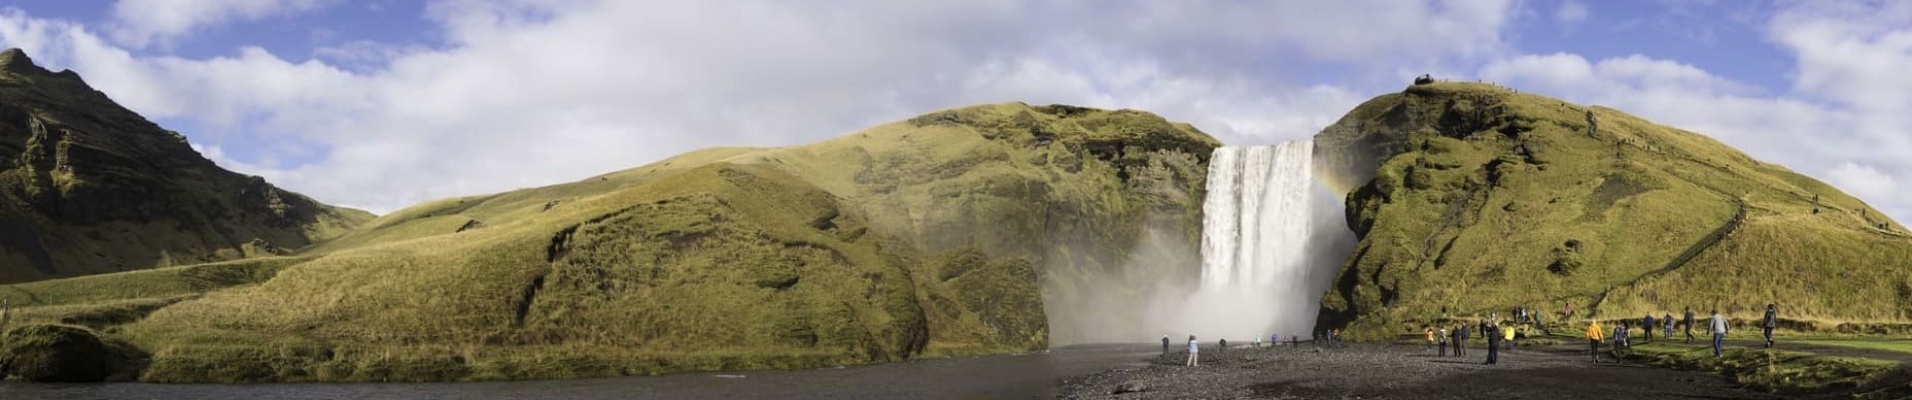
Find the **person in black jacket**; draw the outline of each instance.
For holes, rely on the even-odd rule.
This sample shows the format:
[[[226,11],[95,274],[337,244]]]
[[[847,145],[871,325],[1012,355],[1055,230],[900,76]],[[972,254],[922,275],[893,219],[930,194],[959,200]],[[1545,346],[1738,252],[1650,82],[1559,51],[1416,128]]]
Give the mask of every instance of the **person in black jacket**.
[[[1165,354],[1169,352],[1170,340],[1168,336],[1164,335],[1161,340],[1162,346],[1162,352]]]
[[[1648,312],[1645,316],[1642,324],[1645,341],[1651,343],[1654,335],[1652,335],[1654,326],[1656,328],[1655,320],[1651,312]]]
[[[1487,348],[1488,352],[1486,361],[1483,364],[1490,365],[1497,363],[1500,344],[1502,335],[1499,333],[1498,323],[1488,323],[1484,322],[1486,328],[1482,332],[1486,334]]]
[[[1459,339],[1456,344],[1457,348],[1457,355],[1462,356],[1466,356],[1467,342],[1471,337],[1471,328],[1466,324],[1461,324],[1459,331]]]
[[[1693,331],[1695,322],[1694,319],[1694,315],[1689,305],[1685,308],[1684,319],[1684,326],[1686,337],[1686,343],[1690,344],[1694,339]]]
[[[1762,329],[1766,342],[1765,347],[1770,348],[1774,345],[1773,332],[1776,327],[1776,306],[1769,303],[1766,309],[1763,320]]]

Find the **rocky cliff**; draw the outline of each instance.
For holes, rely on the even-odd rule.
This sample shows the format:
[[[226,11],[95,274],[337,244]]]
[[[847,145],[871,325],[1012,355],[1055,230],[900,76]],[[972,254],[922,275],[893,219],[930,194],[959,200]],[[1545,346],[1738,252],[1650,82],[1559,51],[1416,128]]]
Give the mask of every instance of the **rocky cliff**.
[[[280,254],[335,236],[372,217],[369,213],[324,205],[304,196],[275,187],[261,179],[223,170],[193,150],[181,134],[164,129],[113,102],[71,71],[52,72],[38,66],[17,48],[0,52],[0,282],[14,282]]]

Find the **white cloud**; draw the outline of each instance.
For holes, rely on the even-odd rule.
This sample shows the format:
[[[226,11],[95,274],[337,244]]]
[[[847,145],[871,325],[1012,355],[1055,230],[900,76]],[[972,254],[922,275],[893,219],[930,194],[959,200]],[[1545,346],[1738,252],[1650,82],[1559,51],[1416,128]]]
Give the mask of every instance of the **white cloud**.
[[[227,22],[248,21],[312,10],[338,3],[334,0],[119,0],[113,7],[111,12],[115,27],[113,37],[121,43],[136,47],[144,47],[154,43],[164,43],[187,35],[196,30]]]
[[[1831,182],[1841,188],[1863,198],[1886,198],[1897,194],[1897,179],[1870,166],[1862,165],[1851,162],[1845,162],[1828,172]]]
[[[1590,12],[1586,5],[1577,1],[1568,0],[1561,3],[1554,13],[1554,18],[1556,22],[1569,27],[1581,24],[1589,18]]]
[[[375,44],[321,50],[321,60],[294,62],[258,48],[241,48],[235,55],[206,59],[135,56],[83,25],[34,19],[17,10],[0,16],[0,41],[25,48],[44,62],[68,64],[113,98],[144,115],[193,121],[214,131],[186,133],[209,146],[230,135],[247,135],[251,142],[308,144],[327,150],[312,163],[280,164],[298,149],[262,148],[245,163],[222,154],[224,164],[329,202],[389,211],[415,202],[560,182],[637,165],[696,148],[719,145],[787,145],[814,141],[940,108],[992,102],[1068,103],[1144,109],[1192,123],[1230,143],[1262,143],[1306,138],[1363,99],[1363,81],[1391,90],[1402,84],[1401,65],[1434,70],[1507,50],[1498,34],[1512,7],[1505,1],[1246,3],[1222,1],[1181,3],[1080,1],[1036,3],[1000,1],[804,3],[800,2],[498,1],[435,2],[425,16],[439,25],[446,47],[394,49]],[[264,18],[323,5],[308,1],[256,6],[211,2],[142,31],[181,33],[222,21]],[[1316,72],[1293,61],[1301,58],[1355,72],[1354,87],[1315,85],[1297,77]],[[1380,21],[1358,26],[1337,21]]]

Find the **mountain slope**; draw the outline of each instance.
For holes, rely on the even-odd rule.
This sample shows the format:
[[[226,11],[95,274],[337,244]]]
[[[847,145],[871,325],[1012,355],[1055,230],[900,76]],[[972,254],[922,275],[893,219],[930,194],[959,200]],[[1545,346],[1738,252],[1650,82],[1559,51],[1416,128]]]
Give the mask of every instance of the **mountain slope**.
[[[270,264],[224,264],[92,277],[94,284],[122,278],[153,286],[167,297],[101,299],[112,293],[75,293],[32,304],[19,313],[26,323],[99,320],[87,316],[137,314],[101,326],[152,357],[141,378],[150,381],[331,381],[553,378],[857,364],[922,357],[1030,351],[1088,333],[1052,330],[1051,320],[1074,313],[1071,304],[1123,301],[1186,269],[1130,256],[1137,243],[1194,247],[1206,155],[1219,143],[1196,130],[1144,112],[1010,103],[941,111],[803,147],[704,149],[641,167],[560,185],[430,202],[382,216],[346,235]],[[30,291],[87,291],[60,280],[1,288]],[[233,275],[211,290],[181,291],[204,275]],[[1090,282],[1092,276],[1132,276],[1133,284]]]
[[[245,176],[221,169],[189,147],[182,135],[163,129],[115,103],[70,71],[54,73],[37,66],[22,52],[14,48],[0,53],[0,282],[14,282],[223,260],[280,253],[335,236],[372,216],[365,212],[324,205],[298,194],[279,189],[257,177]]]
[[[1382,336],[1420,329],[1449,311],[1452,318],[1482,318],[1520,306],[1549,312],[1542,318],[1559,319],[1568,304],[1582,317],[1617,319],[1693,309],[1702,314],[1716,307],[1734,319],[1756,319],[1766,303],[1777,303],[1788,325],[1799,329],[1858,330],[1874,326],[1903,328],[1912,314],[1912,235],[1877,210],[1830,186],[1777,165],[1761,162],[1705,136],[1659,125],[1607,108],[1581,106],[1484,84],[1438,83],[1416,86],[1366,102],[1317,136],[1317,164],[1341,187],[1357,187],[1347,197],[1347,218],[1361,240],[1323,301],[1322,327],[1349,326],[1353,334]]]

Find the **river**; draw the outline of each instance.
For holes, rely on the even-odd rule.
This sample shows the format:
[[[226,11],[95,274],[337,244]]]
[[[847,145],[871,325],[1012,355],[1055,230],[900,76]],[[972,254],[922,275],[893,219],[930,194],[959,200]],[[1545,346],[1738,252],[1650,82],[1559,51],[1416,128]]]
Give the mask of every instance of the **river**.
[[[190,385],[131,383],[85,384],[57,384],[0,382],[0,399],[434,399],[930,399],[1010,399],[1054,397],[1060,378],[1083,375],[1121,366],[1140,366],[1160,349],[1144,345],[1093,345],[1069,347],[1031,354],[924,360],[863,366],[807,370],[685,374],[649,377],[626,377],[573,380],[454,383],[405,383]]]

